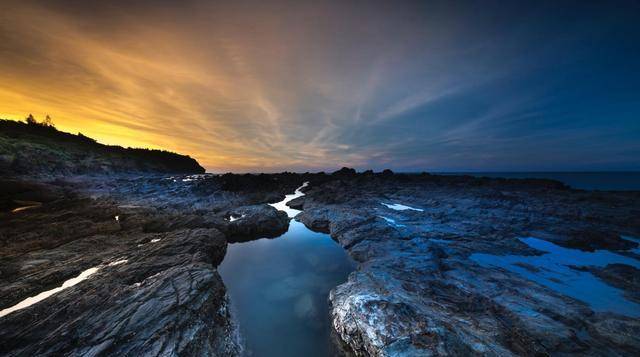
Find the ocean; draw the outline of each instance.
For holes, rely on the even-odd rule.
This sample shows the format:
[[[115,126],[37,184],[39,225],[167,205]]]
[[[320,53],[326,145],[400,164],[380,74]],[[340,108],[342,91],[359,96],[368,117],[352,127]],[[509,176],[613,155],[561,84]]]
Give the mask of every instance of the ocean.
[[[573,188],[587,190],[625,191],[640,190],[640,172],[634,172],[451,172],[435,173],[433,174],[454,175],[468,175],[480,177],[522,178],[536,178],[551,179],[563,182]]]

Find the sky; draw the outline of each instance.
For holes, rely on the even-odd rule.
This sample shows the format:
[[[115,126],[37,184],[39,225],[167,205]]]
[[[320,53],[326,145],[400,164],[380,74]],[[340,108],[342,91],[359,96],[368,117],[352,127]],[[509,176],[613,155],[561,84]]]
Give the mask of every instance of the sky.
[[[640,1],[336,1],[138,1],[0,0],[0,118],[22,119],[32,112],[38,119],[50,114],[59,130],[82,133],[106,144],[167,149],[195,157],[210,172],[256,172],[332,170],[343,166],[378,170],[389,168],[398,171],[529,171],[640,170]]]

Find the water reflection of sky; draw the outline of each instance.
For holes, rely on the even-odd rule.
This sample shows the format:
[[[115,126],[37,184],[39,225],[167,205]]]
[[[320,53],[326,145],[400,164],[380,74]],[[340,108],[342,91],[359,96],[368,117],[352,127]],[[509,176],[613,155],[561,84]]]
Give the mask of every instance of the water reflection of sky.
[[[45,299],[59,292],[75,285],[86,279],[98,271],[100,267],[93,267],[82,272],[77,276],[71,279],[66,280],[61,286],[40,293],[34,296],[26,298],[17,304],[11,307],[4,309],[0,311],[0,317],[7,315],[15,311],[28,307]],[[120,262],[116,262],[108,265],[117,265],[116,263],[120,264]]]
[[[550,242],[531,237],[519,239],[530,247],[547,253],[537,256],[529,256],[511,255],[501,256],[477,253],[472,255],[471,259],[483,266],[500,267],[566,295],[589,304],[594,311],[608,311],[635,317],[640,317],[640,305],[623,298],[623,291],[609,285],[589,272],[571,268],[570,266],[581,267],[587,266],[604,267],[609,264],[626,264],[640,269],[640,262],[635,259],[603,250],[598,250],[594,252],[585,252],[580,250],[561,247]]]
[[[344,282],[354,266],[344,250],[327,235],[310,231],[300,222],[292,221],[288,232],[282,236],[274,239],[262,239],[244,243],[230,244],[225,258],[219,269],[230,294],[233,306],[247,347],[258,356],[326,356],[330,351],[328,294],[331,289]]]
[[[626,236],[621,236],[621,238],[638,244],[635,248],[631,249],[630,252],[640,255],[640,239],[634,237]]]
[[[301,212],[300,210],[293,209],[287,206],[287,203],[292,200],[299,197],[304,196],[304,194],[301,189],[308,186],[308,182],[304,182],[304,184],[295,190],[293,194],[286,195],[282,201],[275,203],[269,205],[279,210],[286,212],[291,219]]]
[[[324,356],[331,355],[330,329],[328,296],[331,289],[347,280],[347,276],[356,267],[344,250],[326,234],[313,232],[297,221],[292,220],[286,233],[276,239],[261,239],[243,243],[230,244],[223,262],[218,269],[231,297],[232,304],[249,355],[260,356]],[[286,206],[286,202],[303,195],[300,190],[306,183],[293,194],[272,206],[287,213],[292,218],[300,212]]]
[[[378,216],[387,222],[390,225],[394,227],[405,227],[405,225],[404,224],[400,224],[395,221],[397,220],[384,216]]]
[[[382,203],[380,203],[388,208],[398,211],[411,210],[423,212],[423,209],[411,207],[409,206],[397,203],[392,204]]]

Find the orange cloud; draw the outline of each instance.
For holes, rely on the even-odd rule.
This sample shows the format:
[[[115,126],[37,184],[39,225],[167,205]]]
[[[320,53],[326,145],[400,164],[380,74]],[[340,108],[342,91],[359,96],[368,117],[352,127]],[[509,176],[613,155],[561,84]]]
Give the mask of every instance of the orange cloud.
[[[364,131],[376,112],[386,113],[385,120],[400,110],[396,108],[410,92],[405,73],[416,65],[395,56],[414,46],[412,40],[428,32],[427,28],[406,25],[410,10],[373,11],[370,6],[324,5],[298,2],[235,4],[201,1],[182,3],[136,1],[125,6],[87,2],[75,3],[62,0],[44,2],[8,1],[0,15],[0,117],[20,119],[31,113],[39,117],[49,114],[60,129],[85,134],[107,144],[165,149],[191,155],[210,171],[268,171],[330,168],[343,165],[366,166],[394,143],[354,145],[353,140]],[[430,85],[425,96],[430,99],[440,88]],[[401,68],[400,75],[394,79],[393,68]],[[384,93],[389,88],[404,88],[394,93]],[[409,105],[415,107],[422,103],[414,100]]]

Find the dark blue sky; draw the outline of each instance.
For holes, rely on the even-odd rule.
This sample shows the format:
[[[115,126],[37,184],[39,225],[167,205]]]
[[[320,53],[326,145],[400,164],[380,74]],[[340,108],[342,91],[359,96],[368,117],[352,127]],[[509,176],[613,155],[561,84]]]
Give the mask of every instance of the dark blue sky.
[[[356,145],[377,145],[392,138],[406,138],[405,143],[393,139],[394,150],[381,154],[382,168],[394,162],[398,168],[409,170],[418,167],[437,167],[442,170],[640,170],[640,5],[622,2],[594,5],[583,2],[550,2],[546,4],[511,3],[507,8],[503,3],[475,2],[467,7],[448,5],[445,14],[438,14],[456,23],[457,31],[447,39],[447,54],[436,55],[439,66],[432,70],[425,69],[425,75],[404,79],[408,86],[396,85],[407,97],[434,78],[445,78],[446,84],[441,86],[434,99],[420,100],[384,123],[370,127],[365,131],[353,130]],[[419,64],[427,55],[417,55]]]
[[[0,13],[0,79],[6,84],[0,92],[0,115],[20,119],[30,112],[53,114],[59,128],[81,132],[109,143],[163,148],[190,154],[211,171],[330,170],[341,166],[418,171],[511,171],[640,170],[640,5],[638,1],[261,1],[148,1],[106,2],[9,0]]]

